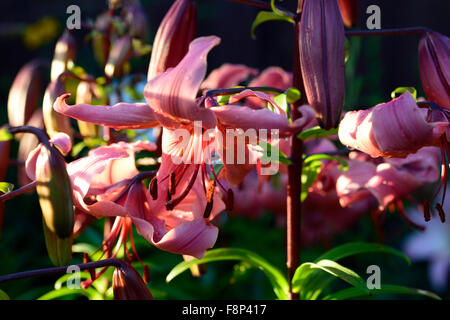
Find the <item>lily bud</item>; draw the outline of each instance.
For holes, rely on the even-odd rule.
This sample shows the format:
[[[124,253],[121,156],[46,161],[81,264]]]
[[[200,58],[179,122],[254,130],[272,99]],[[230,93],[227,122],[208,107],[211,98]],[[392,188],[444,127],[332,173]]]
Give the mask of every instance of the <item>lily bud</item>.
[[[91,87],[92,84],[86,81],[81,81],[77,87],[76,98],[76,104],[91,104],[93,96],[92,94]],[[79,120],[77,120],[78,126],[81,134],[85,137],[98,137],[99,127],[96,125]]]
[[[64,238],[71,236],[74,226],[74,218],[72,193],[72,185],[66,169],[65,161],[59,152],[55,147],[48,148],[42,147],[36,163],[36,177],[37,185],[36,189],[45,224],[51,232],[56,234],[57,237]]]
[[[58,132],[63,132],[67,134],[73,141],[72,130],[70,124],[70,118],[62,114],[57,112],[53,109],[53,105],[57,98],[65,93],[65,88],[60,78],[59,77],[56,81],[52,81],[48,86],[45,92],[43,103],[43,116],[46,130],[50,137],[52,137]]]
[[[39,141],[37,137],[33,134],[29,133],[25,133],[20,140],[18,153],[17,155],[17,159],[19,163],[25,163],[31,151],[35,149],[39,145]],[[33,114],[28,122],[27,121],[27,126],[31,126],[40,129],[44,129],[44,124],[43,117],[41,109],[37,109]],[[22,164],[18,169],[18,177],[19,185],[23,186],[31,182],[32,182],[26,173],[25,168]]]
[[[22,126],[27,123],[40,101],[43,77],[42,71],[43,63],[37,60],[33,60],[22,67],[16,76],[9,92],[8,101],[8,114],[9,124],[12,126]]]
[[[171,67],[175,67],[183,58],[188,51],[189,45],[195,36],[197,20],[197,7],[195,1],[191,0],[177,0],[172,6],[165,16],[158,29],[153,45],[150,63],[148,73],[148,80],[151,80]]]
[[[104,69],[106,75],[111,78],[119,75],[122,73],[125,62],[131,57],[132,51],[132,40],[129,35],[125,35],[115,41],[111,49],[108,60],[105,66],[105,71]]]
[[[56,81],[60,74],[67,70],[74,63],[76,52],[76,43],[74,39],[68,30],[66,30],[56,43],[54,55],[51,66],[51,82]]]
[[[139,274],[131,265],[124,263],[124,266],[116,268],[113,275],[113,284],[114,300],[153,300],[153,297],[150,292],[148,288]]]
[[[343,21],[344,25],[349,28],[353,27],[356,23],[358,18],[359,8],[359,0],[338,0],[339,6]]]
[[[445,108],[450,109],[450,87],[449,83],[450,77],[450,39],[442,34],[435,32],[427,32],[425,36],[419,41],[419,50],[418,54],[419,60],[419,69],[422,86],[427,98],[432,101]]]
[[[105,65],[109,54],[110,45],[111,45],[109,38],[107,34],[111,26],[111,16],[107,13],[103,13],[97,17],[95,24],[95,29],[97,32],[92,33],[92,43],[93,51],[95,59],[99,62],[102,67]]]
[[[45,220],[43,218],[43,228],[46,246],[49,257],[54,266],[62,266],[69,265],[72,257],[72,249],[73,237],[71,236],[64,238],[59,237],[47,227]]]
[[[300,63],[306,93],[309,104],[315,109],[320,126],[325,129],[329,129],[338,126],[344,102],[345,90],[345,38],[344,27],[338,5],[337,0],[306,0],[304,4],[299,33],[299,41]]]

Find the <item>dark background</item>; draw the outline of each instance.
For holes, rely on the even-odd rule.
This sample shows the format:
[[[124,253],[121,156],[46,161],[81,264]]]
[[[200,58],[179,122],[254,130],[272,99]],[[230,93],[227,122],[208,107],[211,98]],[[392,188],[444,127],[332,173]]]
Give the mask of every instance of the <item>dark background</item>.
[[[284,22],[271,22],[261,25],[256,31],[256,41],[250,38],[250,26],[260,9],[253,7],[220,0],[200,0],[198,35],[219,35],[222,39],[221,45],[213,50],[208,59],[210,69],[215,68],[226,62],[243,63],[261,70],[269,65],[278,65],[290,71],[292,58],[292,26]],[[415,86],[421,93],[417,62],[418,36],[406,36],[402,37],[366,38],[361,40],[361,50],[352,62],[355,69],[355,76],[360,78],[359,82],[347,96],[346,105],[357,107],[368,106],[388,99],[392,90],[399,86]],[[4,114],[8,91],[15,75],[23,64],[35,57],[52,58],[55,40],[37,49],[29,50],[24,45],[21,35],[10,31],[11,27],[25,23],[33,23],[45,16],[50,16],[59,20],[61,26],[65,26],[66,8],[73,3],[81,7],[82,20],[92,19],[107,8],[107,0],[39,0],[3,0],[1,4],[0,19],[0,111]],[[375,4],[380,5],[382,28],[389,28],[415,26],[426,26],[448,36],[450,29],[448,21],[450,9],[450,1],[442,0],[383,0],[362,0],[357,28],[364,28],[368,16],[365,12],[368,5]],[[161,20],[173,1],[169,0],[140,0],[149,19],[149,41],[151,42]],[[89,46],[85,43],[84,50],[79,51],[76,63],[96,72]],[[285,0],[279,3],[294,11],[296,6],[296,0]],[[148,57],[134,71],[146,72]],[[354,78],[350,78],[347,87],[351,88]],[[353,38],[349,44],[355,43]]]
[[[261,25],[256,31],[256,41],[250,38],[250,27],[260,9],[220,0],[199,0],[199,22],[198,35],[219,35],[222,39],[221,45],[215,48],[208,57],[209,69],[217,68],[224,63],[242,63],[260,70],[272,65],[278,65],[290,71],[292,62],[292,26],[284,22],[271,22]],[[350,58],[347,64],[347,89],[346,104],[347,108],[367,107],[390,99],[390,92],[400,86],[415,86],[422,95],[417,63],[418,36],[407,37],[350,39]],[[1,0],[0,8],[0,125],[7,122],[6,107],[9,88],[17,72],[26,62],[38,57],[51,60],[56,38],[35,49],[26,48],[23,39],[23,28],[47,16],[55,18],[59,21],[61,33],[67,17],[66,8],[73,3],[80,6],[83,21],[93,19],[107,8],[107,0],[47,0],[37,1]],[[234,263],[211,265],[206,277],[194,279],[185,273],[180,280],[168,286],[163,279],[170,269],[180,261],[179,257],[152,248],[139,236],[136,240],[141,255],[149,258],[152,275],[152,292],[157,298],[226,299],[234,298],[273,299],[270,286],[260,271],[241,276],[233,267]],[[49,266],[40,225],[39,205],[34,194],[17,198],[8,202],[3,231],[0,240],[0,268],[2,274]],[[382,28],[425,26],[449,36],[450,32],[449,22],[450,0],[389,0],[362,0],[357,29],[364,29],[367,16],[365,12],[368,5],[375,4],[380,5]],[[243,218],[231,218],[222,232],[219,246],[243,247],[261,254],[280,268],[284,267],[284,231],[273,227],[270,216],[258,221],[249,221]],[[383,265],[383,282],[407,285],[431,290],[427,278],[427,263],[418,263],[408,268],[397,260],[377,256],[377,260],[356,260],[348,267],[363,266],[374,263]],[[1,286],[12,298],[33,299],[51,290],[55,279],[51,277],[13,282]],[[161,20],[173,1],[169,0],[141,0],[149,21],[149,42],[150,44]],[[335,239],[329,246],[357,240],[378,241],[371,219],[367,216],[352,231]],[[76,64],[82,66],[95,76],[101,76],[101,71],[93,59],[90,44],[83,41],[86,33],[81,32],[77,37],[78,49]],[[386,244],[399,247],[402,236],[409,232],[404,221],[392,215],[387,233],[396,235],[384,240]],[[146,73],[149,56],[134,62],[132,72]],[[318,256],[324,248],[309,248],[302,253],[302,260],[307,261]],[[101,232],[87,232],[84,236],[89,243],[101,243]],[[296,0],[284,0],[281,5],[294,11]],[[15,177],[15,172],[9,172],[10,178]],[[360,269],[359,273],[365,275],[365,269]],[[448,298],[448,291],[442,296]],[[362,234],[368,239],[360,239]]]

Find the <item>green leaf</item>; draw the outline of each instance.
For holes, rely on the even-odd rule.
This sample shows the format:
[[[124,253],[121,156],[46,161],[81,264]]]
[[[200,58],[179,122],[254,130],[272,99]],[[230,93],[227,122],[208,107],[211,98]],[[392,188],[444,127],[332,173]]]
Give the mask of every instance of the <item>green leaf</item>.
[[[260,141],[259,146],[263,148],[263,155],[261,158],[261,162],[264,164],[271,163],[269,162],[276,161],[285,165],[289,165],[291,164],[291,160],[280,150],[276,147],[266,142],[261,142]],[[278,157],[273,158],[273,154],[278,154]]]
[[[292,280],[292,287],[294,292],[299,292],[303,286],[305,282],[310,276],[314,274],[315,269],[318,269],[328,273],[337,278],[339,278],[345,281],[354,287],[359,289],[360,291],[368,293],[369,291],[365,282],[358,274],[351,270],[335,262],[330,260],[325,259],[319,261],[315,263],[310,262],[304,263],[297,269]]]
[[[380,253],[389,254],[397,256],[401,258],[410,266],[411,262],[409,258],[401,252],[388,246],[383,245],[375,243],[356,242],[352,242],[337,247],[325,253],[315,260],[315,262],[325,259],[336,261],[353,255],[365,253]]]
[[[0,192],[4,194],[6,194],[12,191],[13,191],[14,187],[14,185],[10,183],[6,182],[0,182]]]
[[[0,300],[10,300],[10,298],[7,294],[7,293],[0,289]]]
[[[347,288],[324,297],[324,300],[341,300],[350,299],[378,294],[394,294],[415,295],[428,297],[437,300],[441,300],[441,298],[435,294],[431,292],[424,290],[395,285],[382,284],[380,289],[371,289],[368,294],[364,294],[359,290],[355,288]]]
[[[301,182],[302,184],[301,201],[307,200],[306,199],[309,193],[309,189],[315,181],[322,169],[322,164],[320,161],[310,162],[309,164],[304,166],[302,171]]]
[[[296,88],[289,88],[289,89],[285,91],[285,93],[287,97],[287,101],[290,103],[294,103],[300,99],[301,95],[300,91]]]
[[[252,25],[251,30],[251,37],[255,40],[255,36],[254,32],[257,27],[263,23],[267,22],[268,21],[286,21],[292,23],[294,23],[294,21],[291,17],[283,15],[279,15],[273,12],[266,11],[262,11],[258,13],[258,14]]]
[[[36,300],[51,300],[60,298],[76,294],[77,295],[81,295],[85,296],[91,300],[104,300],[102,295],[95,290],[95,289],[91,287],[86,289],[74,289],[66,288],[67,287],[56,290],[53,290],[43,295]]]
[[[290,113],[290,108],[289,104],[287,100],[287,94],[286,96],[285,92],[274,97],[273,99],[277,106],[278,106],[283,110],[285,111],[288,116]],[[274,111],[272,104],[268,103],[267,104],[269,110]]]
[[[8,141],[13,139],[13,135],[5,128],[1,129],[0,130],[0,141]]]
[[[381,253],[394,255],[401,258],[410,264],[409,258],[399,251],[384,245],[374,243],[354,242],[339,246],[323,254],[314,261],[315,262],[325,259],[336,261],[353,255],[365,253]],[[316,299],[327,285],[329,285],[333,279],[326,274],[323,273],[319,274],[316,273],[314,277],[310,276],[308,280],[303,283],[302,292],[302,298],[307,299]]]
[[[347,161],[341,158],[326,154],[312,154],[314,155],[307,156],[304,160],[304,165],[318,161],[323,160],[335,160],[339,162],[342,167],[344,171],[348,171],[348,165]]]
[[[302,131],[297,137],[302,140],[311,139],[315,139],[329,136],[334,135],[338,133],[338,128],[333,128],[329,130],[325,130],[321,128],[318,126]]]
[[[274,292],[279,299],[287,299],[288,283],[283,273],[260,256],[250,251],[244,249],[230,248],[223,248],[221,249],[215,249],[207,251],[201,260],[195,259],[182,262],[173,268],[167,276],[165,281],[169,282],[177,276],[190,268],[191,265],[218,261],[235,260],[247,263],[263,271],[270,281],[273,287]]]
[[[416,101],[417,99],[417,90],[413,87],[397,87],[391,94],[391,98],[393,99],[397,97],[407,91],[409,91],[413,96]]]

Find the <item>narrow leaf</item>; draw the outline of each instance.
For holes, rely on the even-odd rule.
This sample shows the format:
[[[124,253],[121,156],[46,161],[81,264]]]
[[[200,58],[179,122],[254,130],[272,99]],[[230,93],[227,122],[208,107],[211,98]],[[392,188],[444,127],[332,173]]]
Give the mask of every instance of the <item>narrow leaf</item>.
[[[315,127],[311,128],[310,128],[303,131],[297,136],[298,138],[303,140],[310,139],[315,139],[329,136],[334,135],[338,133],[338,128],[333,128],[329,130],[327,130],[323,129],[318,126]]]
[[[339,300],[352,299],[360,297],[368,296],[376,294],[394,294],[411,295],[415,295],[427,297],[437,300],[442,300],[439,296],[429,291],[401,286],[395,285],[382,284],[380,289],[374,289],[370,290],[368,294],[364,294],[359,290],[355,288],[347,288],[324,297],[324,300]]]
[[[13,135],[5,128],[1,128],[3,129],[0,129],[0,141],[8,141],[13,139]]]
[[[417,99],[417,90],[413,87],[397,87],[391,94],[391,98],[393,99],[397,97],[407,91],[409,91],[413,96],[416,101]]]
[[[218,261],[235,260],[245,262],[263,271],[270,281],[273,287],[274,292],[279,299],[287,299],[288,284],[284,274],[260,256],[250,251],[244,249],[230,248],[224,248],[222,249],[214,249],[206,252],[203,258],[199,260],[198,259],[194,259],[182,262],[173,268],[167,276],[165,281],[169,282],[177,276],[190,268],[191,265]]]
[[[4,194],[6,194],[12,191],[13,191],[14,187],[14,185],[10,183],[4,182],[0,182],[0,192]]]
[[[291,23],[295,23],[294,22],[293,18],[287,16],[281,15],[279,15],[273,12],[263,11],[262,11],[258,13],[258,14],[252,25],[251,30],[251,35],[254,40],[255,36],[254,32],[255,30],[259,25],[268,21],[286,21]]]
[[[369,291],[364,280],[355,272],[333,261],[324,259],[316,263],[305,263],[300,266],[296,271],[293,278],[292,282],[293,292],[299,292],[301,288],[304,281],[308,279],[309,276],[313,274],[314,269],[319,269],[328,273],[335,277],[343,280],[363,292],[367,292]]]
[[[411,264],[410,259],[401,252],[388,246],[383,245],[375,243],[356,242],[352,242],[337,247],[325,253],[315,260],[315,262],[325,259],[337,261],[346,257],[358,254],[367,253],[380,253],[389,254],[397,256],[401,258],[409,265]]]

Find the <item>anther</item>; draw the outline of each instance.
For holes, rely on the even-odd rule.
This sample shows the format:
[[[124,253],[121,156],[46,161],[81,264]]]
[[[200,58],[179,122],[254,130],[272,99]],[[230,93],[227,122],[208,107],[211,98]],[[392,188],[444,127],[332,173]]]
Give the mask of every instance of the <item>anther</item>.
[[[170,195],[174,195],[176,192],[176,188],[175,173],[172,172],[169,177],[169,179],[168,190]]]
[[[154,177],[151,181],[149,187],[150,194],[153,200],[157,200],[158,194],[158,182],[156,177]]]
[[[424,207],[424,218],[426,222],[430,221],[431,218],[430,213],[430,204],[428,200],[425,200],[423,205]]]
[[[435,206],[438,212],[440,219],[442,223],[445,223],[446,219],[445,218],[445,213],[443,209],[441,204],[437,203],[436,206]]]

